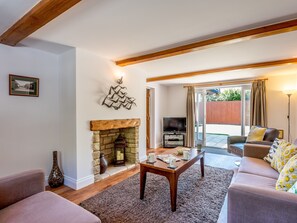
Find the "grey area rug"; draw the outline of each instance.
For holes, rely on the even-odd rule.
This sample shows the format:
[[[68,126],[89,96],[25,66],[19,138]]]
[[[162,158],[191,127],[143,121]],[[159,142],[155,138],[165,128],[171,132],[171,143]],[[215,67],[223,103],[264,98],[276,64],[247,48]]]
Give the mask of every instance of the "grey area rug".
[[[136,223],[169,223],[177,222],[181,223],[200,222],[217,222],[218,217],[234,171],[206,166],[205,167],[205,177],[201,179],[200,170],[200,165],[196,164],[180,175],[178,185],[177,208],[176,212],[171,212],[169,184],[166,178],[155,174],[148,173],[147,178],[144,201],[139,199],[139,173],[114,186],[109,188],[98,194],[82,202],[80,205],[100,218],[103,223],[115,222]]]

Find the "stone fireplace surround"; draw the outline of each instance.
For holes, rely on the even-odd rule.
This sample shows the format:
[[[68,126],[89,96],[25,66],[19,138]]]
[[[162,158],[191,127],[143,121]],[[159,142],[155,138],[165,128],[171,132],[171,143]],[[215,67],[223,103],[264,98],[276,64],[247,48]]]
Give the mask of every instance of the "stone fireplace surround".
[[[112,164],[114,149],[114,142],[120,133],[126,137],[127,145],[125,153],[125,161],[130,164],[135,164],[139,162],[139,154],[138,156],[139,148],[139,133],[140,119],[121,119],[117,120],[92,120],[90,123],[90,128],[93,133],[93,140],[92,144],[93,152],[92,154],[93,158],[93,170],[94,178],[95,182],[103,179],[104,178],[100,172],[100,153],[103,152],[105,156],[108,161],[109,165],[113,165]]]

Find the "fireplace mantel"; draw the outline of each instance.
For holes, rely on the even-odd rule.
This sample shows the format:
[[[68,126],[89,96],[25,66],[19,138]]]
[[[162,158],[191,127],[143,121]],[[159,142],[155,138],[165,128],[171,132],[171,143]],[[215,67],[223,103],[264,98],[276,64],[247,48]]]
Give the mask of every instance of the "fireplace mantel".
[[[119,120],[113,119],[115,120],[94,120],[90,121],[90,130],[93,131],[100,131],[104,130],[117,129],[135,127],[139,127],[140,125],[140,119],[117,119]]]

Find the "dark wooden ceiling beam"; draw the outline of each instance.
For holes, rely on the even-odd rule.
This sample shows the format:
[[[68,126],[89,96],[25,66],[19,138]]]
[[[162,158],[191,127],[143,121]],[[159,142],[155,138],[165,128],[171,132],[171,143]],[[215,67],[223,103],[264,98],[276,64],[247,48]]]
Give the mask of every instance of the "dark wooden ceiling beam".
[[[0,43],[12,46],[15,46],[19,42],[43,26],[69,9],[76,4],[82,0],[42,0],[37,4],[19,20],[5,32],[0,36]]]
[[[252,29],[230,34],[209,39],[188,44],[148,54],[146,54],[121,60],[115,61],[116,64],[120,66],[125,66],[145,62],[160,59],[192,52],[203,49],[211,48],[211,47],[227,45],[248,40],[260,38],[278,34],[289,32],[297,30],[297,19],[292,20],[274,24],[265,26]]]
[[[297,58],[293,58],[291,59],[285,59],[281,60],[269,61],[264,62],[247,64],[241,65],[232,66],[219,68],[210,69],[197,71],[184,73],[174,74],[162,76],[158,76],[149,78],[146,79],[147,82],[151,82],[169,80],[173,79],[186,78],[192,77],[200,75],[215,73],[230,71],[248,69],[253,69],[269,67],[284,65],[293,63],[297,63]]]

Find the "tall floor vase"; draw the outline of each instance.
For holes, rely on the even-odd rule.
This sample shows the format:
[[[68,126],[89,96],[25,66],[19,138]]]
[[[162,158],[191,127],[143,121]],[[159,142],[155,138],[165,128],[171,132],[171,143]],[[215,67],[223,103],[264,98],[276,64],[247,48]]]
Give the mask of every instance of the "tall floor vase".
[[[49,176],[48,181],[49,186],[53,188],[58,187],[62,185],[63,185],[64,181],[64,177],[58,165],[57,158],[57,151],[53,151],[53,164],[51,172]]]

